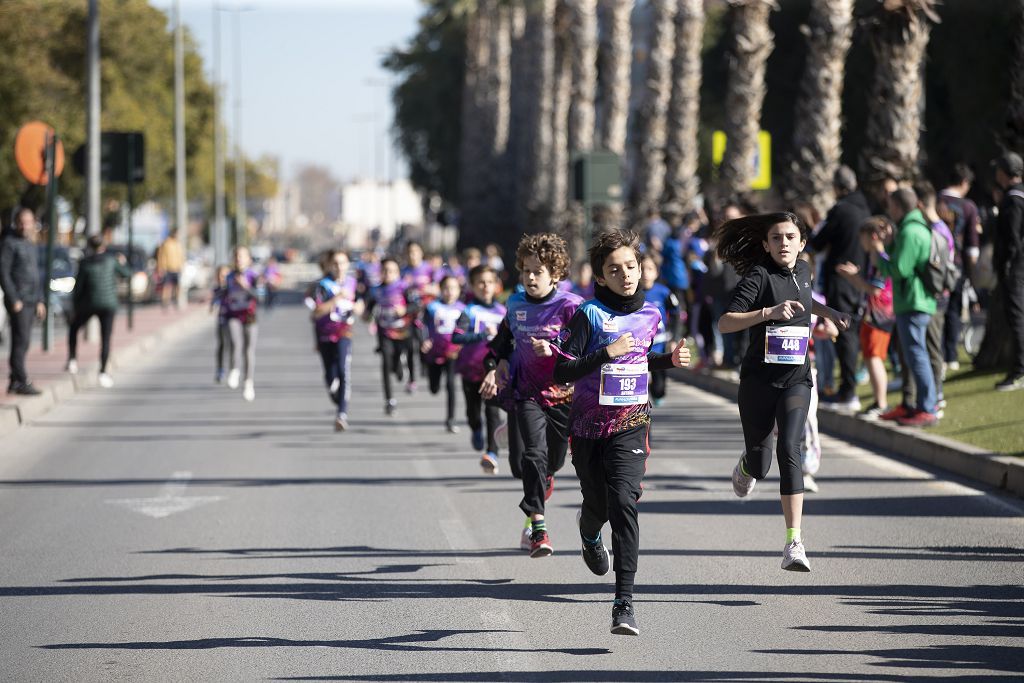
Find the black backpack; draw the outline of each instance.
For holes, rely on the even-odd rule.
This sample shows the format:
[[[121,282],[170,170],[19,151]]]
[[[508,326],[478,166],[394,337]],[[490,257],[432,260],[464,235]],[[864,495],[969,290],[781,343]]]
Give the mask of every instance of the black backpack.
[[[928,261],[918,274],[924,285],[925,290],[933,296],[938,297],[955,288],[960,278],[960,270],[950,255],[948,241],[944,235],[932,228],[930,232],[931,241]]]

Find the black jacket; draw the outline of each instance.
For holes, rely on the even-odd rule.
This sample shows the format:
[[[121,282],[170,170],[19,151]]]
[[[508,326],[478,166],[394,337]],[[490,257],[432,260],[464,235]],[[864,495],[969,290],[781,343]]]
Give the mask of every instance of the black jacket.
[[[1012,275],[1016,278],[1024,277],[1024,196],[1024,184],[1016,184],[1008,189],[1000,206],[994,243],[993,264],[997,275],[1002,278]]]
[[[835,271],[837,264],[851,261],[864,272],[868,264],[868,256],[860,245],[859,234],[860,227],[871,214],[866,198],[858,190],[839,199],[826,216],[821,230],[810,239],[810,246],[817,252],[827,251],[821,272],[822,288],[829,306],[843,312],[856,314],[863,298],[860,291]]]
[[[19,300],[26,306],[33,306],[42,299],[37,246],[25,238],[10,232],[0,243],[0,287],[4,291],[5,305],[9,307]]]

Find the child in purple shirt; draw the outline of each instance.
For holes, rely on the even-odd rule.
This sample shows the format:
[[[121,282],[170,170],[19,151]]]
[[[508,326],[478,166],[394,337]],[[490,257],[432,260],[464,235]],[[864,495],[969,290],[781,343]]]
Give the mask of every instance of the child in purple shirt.
[[[649,449],[650,404],[648,387],[649,371],[689,365],[689,351],[682,340],[669,354],[651,351],[662,324],[662,314],[656,305],[647,301],[641,283],[639,238],[635,232],[612,230],[597,236],[590,251],[590,262],[596,277],[595,298],[581,305],[560,337],[564,338],[554,370],[555,381],[575,382],[570,414],[573,461],[584,498],[579,520],[583,558],[589,569],[599,576],[609,571],[609,557],[600,534],[605,521],[611,521],[616,587],[611,634],[639,635],[632,604],[632,596],[639,549],[639,529],[636,503],[640,497]]]
[[[357,285],[356,278],[349,273],[350,259],[344,251],[327,250],[320,256],[320,265],[323,276],[314,288],[312,296],[313,318],[318,348],[324,368],[324,379],[330,396],[337,409],[335,424],[336,431],[345,431],[348,427],[347,411],[351,390],[351,366],[352,336],[354,316],[360,314],[361,304],[356,302]]]
[[[553,378],[555,360],[553,344],[582,301],[577,295],[559,290],[558,283],[568,273],[569,257],[565,241],[553,233],[525,235],[518,244],[516,264],[525,291],[514,293],[506,302],[507,312],[495,338],[489,344],[491,352],[485,360],[486,374],[481,387],[481,395],[488,400],[497,394],[499,384],[511,386],[514,400],[514,417],[522,443],[522,474],[524,496],[519,506],[528,517],[528,525],[523,531],[520,544],[533,558],[549,556],[553,551],[545,521],[545,502],[552,492],[554,475],[564,464],[568,446],[568,413],[573,387]]]
[[[238,388],[240,373],[244,370],[243,398],[247,401],[253,401],[255,397],[254,382],[255,348],[258,330],[256,316],[258,300],[256,292],[261,279],[258,273],[251,268],[252,258],[248,248],[241,246],[234,249],[234,267],[226,276],[221,308],[222,314],[226,320],[232,344],[232,361],[227,383],[231,389]]]
[[[428,374],[430,392],[433,396],[439,393],[443,377],[447,394],[447,408],[445,426],[450,434],[458,431],[454,421],[456,395],[455,390],[455,360],[460,349],[451,339],[456,330],[456,324],[463,313],[465,306],[459,299],[461,291],[458,281],[452,276],[445,276],[439,283],[440,297],[427,305],[423,311],[423,320],[426,336],[421,347]]]

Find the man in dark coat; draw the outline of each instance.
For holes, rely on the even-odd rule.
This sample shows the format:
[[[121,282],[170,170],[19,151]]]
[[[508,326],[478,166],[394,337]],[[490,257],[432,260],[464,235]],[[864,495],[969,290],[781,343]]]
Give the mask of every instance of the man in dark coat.
[[[9,394],[34,395],[41,393],[28,379],[25,360],[30,341],[34,318],[44,319],[45,313],[38,263],[38,252],[35,244],[36,224],[34,212],[24,206],[15,210],[12,228],[0,245],[0,286],[4,293],[4,304],[10,320],[11,332],[9,365],[10,373]]]
[[[1003,154],[993,162],[996,182],[1003,190],[1003,199],[1000,205],[994,245],[993,262],[1003,300],[1013,348],[1009,374],[994,387],[1000,391],[1010,391],[1024,388],[1024,185],[1021,180],[1024,173],[1024,160],[1016,153],[1008,152]]]

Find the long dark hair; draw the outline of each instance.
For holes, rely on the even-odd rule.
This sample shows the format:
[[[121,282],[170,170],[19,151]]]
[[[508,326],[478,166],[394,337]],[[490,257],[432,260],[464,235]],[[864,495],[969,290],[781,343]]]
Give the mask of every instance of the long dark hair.
[[[717,240],[717,252],[720,259],[731,264],[740,276],[746,276],[756,265],[767,265],[771,260],[770,254],[766,252],[762,244],[772,226],[782,223],[791,223],[799,229],[802,241],[808,238],[808,230],[805,224],[792,212],[778,212],[746,216],[723,223],[714,233]]]

